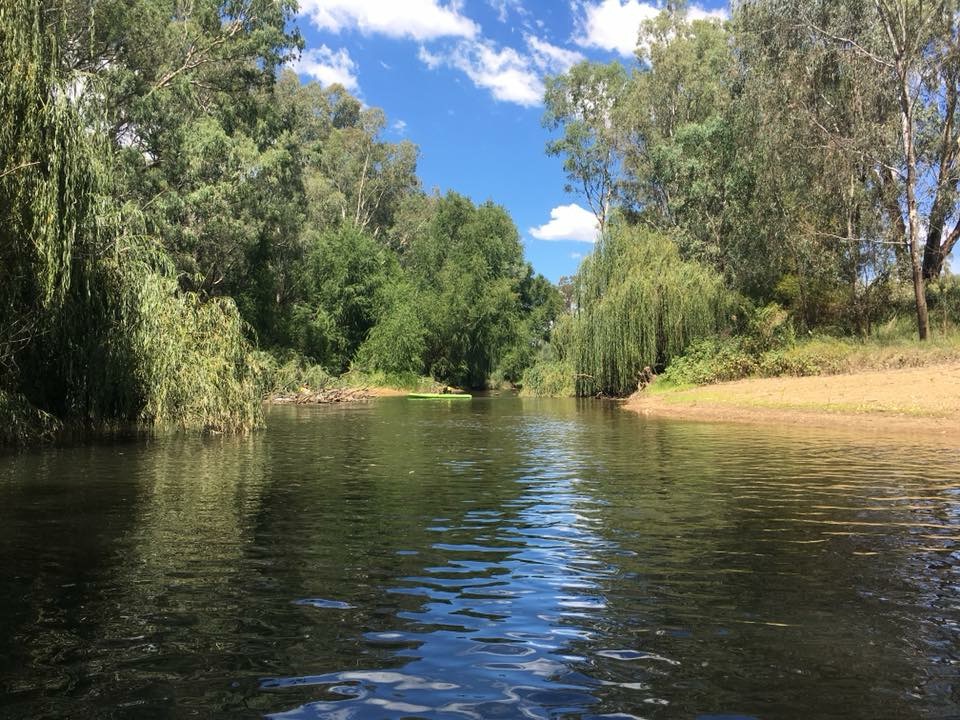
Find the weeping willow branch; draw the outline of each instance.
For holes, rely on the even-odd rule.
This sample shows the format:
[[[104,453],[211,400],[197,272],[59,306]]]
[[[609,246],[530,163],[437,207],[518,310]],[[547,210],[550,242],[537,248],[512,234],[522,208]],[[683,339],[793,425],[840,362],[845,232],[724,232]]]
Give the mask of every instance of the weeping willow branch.
[[[727,323],[734,300],[717,273],[699,264],[682,261],[675,246],[669,239],[648,230],[617,225],[612,227],[580,269],[577,290],[579,312],[573,322],[572,340],[577,394],[584,396],[600,394],[620,396],[636,391],[638,374],[647,366],[662,366],[695,339],[715,332]]]
[[[70,75],[62,66],[59,49],[66,34],[63,7],[50,0],[5,0],[0,6],[0,147],[4,167],[0,176],[0,374],[0,442],[20,442],[47,434],[62,421],[93,426],[126,422],[169,424],[214,431],[243,431],[258,424],[261,410],[239,314],[231,301],[202,302],[197,295],[179,292],[171,261],[144,229],[139,208],[119,205],[111,184],[113,161],[109,144],[85,124],[69,98]]]

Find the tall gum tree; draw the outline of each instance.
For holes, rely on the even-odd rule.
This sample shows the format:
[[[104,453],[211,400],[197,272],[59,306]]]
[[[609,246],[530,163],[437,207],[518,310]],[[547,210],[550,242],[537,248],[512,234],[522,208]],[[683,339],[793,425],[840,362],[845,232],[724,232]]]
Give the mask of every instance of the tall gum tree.
[[[891,110],[888,141],[873,148],[874,177],[887,199],[886,208],[892,228],[899,231],[908,254],[914,291],[919,338],[926,339],[930,331],[924,286],[941,275],[945,260],[960,238],[960,170],[958,166],[957,94],[960,89],[960,40],[958,36],[958,3],[953,0],[856,0],[785,3],[778,0],[749,0],[738,5],[737,12],[741,19],[757,11],[778,22],[762,31],[780,34],[780,45],[791,45],[802,35],[836,51],[840,70],[867,73],[874,79],[879,101]],[[835,129],[823,125],[824,134],[831,135]]]
[[[613,205],[620,197],[622,188],[623,138],[615,118],[628,90],[629,77],[623,66],[616,62],[606,64],[582,62],[571,68],[566,74],[547,79],[543,124],[550,130],[562,130],[562,136],[547,143],[547,154],[564,157],[564,166],[568,179],[565,189],[582,195],[597,219],[599,230],[603,233]]]

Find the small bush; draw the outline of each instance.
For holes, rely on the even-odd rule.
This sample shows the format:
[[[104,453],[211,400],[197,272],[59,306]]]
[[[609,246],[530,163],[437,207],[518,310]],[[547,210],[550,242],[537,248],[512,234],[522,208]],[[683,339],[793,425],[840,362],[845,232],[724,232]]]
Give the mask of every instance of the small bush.
[[[259,351],[251,354],[251,368],[254,374],[260,398],[265,398],[280,393],[296,392],[304,388],[319,390],[329,386],[335,382],[335,378],[322,367],[312,363],[302,355],[291,353],[279,359],[269,352]]]
[[[738,338],[715,338],[694,342],[683,356],[675,358],[657,381],[672,386],[709,384],[739,379],[754,374],[757,370],[757,360],[744,349],[742,341]]]
[[[791,346],[796,340],[795,330],[789,313],[779,305],[774,302],[753,311],[749,318],[747,331],[743,341],[745,347],[751,354],[758,354],[771,350]]]
[[[575,372],[571,362],[560,360],[549,360],[541,359],[524,371],[521,379],[522,395],[526,396],[547,397],[571,397],[575,395]]]

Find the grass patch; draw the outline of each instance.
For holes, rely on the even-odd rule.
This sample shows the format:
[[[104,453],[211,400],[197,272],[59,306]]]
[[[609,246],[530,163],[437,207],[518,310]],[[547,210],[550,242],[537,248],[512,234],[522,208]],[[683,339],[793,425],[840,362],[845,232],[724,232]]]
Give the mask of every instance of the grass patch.
[[[892,321],[877,330],[873,335],[863,339],[816,336],[791,342],[782,346],[754,351],[750,338],[735,337],[703,340],[691,345],[683,356],[674,359],[650,389],[656,393],[753,377],[816,376],[928,366],[960,361],[960,331],[954,329],[933,334],[925,343],[915,339],[902,321]]]

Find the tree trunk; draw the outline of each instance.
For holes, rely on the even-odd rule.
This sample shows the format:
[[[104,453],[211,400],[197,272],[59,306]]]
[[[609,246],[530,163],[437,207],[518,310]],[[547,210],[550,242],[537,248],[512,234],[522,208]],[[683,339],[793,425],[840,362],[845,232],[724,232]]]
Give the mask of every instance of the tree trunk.
[[[920,261],[919,253],[915,239],[911,238],[910,247],[911,255],[912,271],[918,326],[918,336],[921,341],[928,339],[929,329],[929,324],[928,311],[925,296],[925,290]]]
[[[922,267],[922,276],[925,281],[932,281],[938,279],[942,271],[944,260],[944,256],[941,250],[940,238],[931,231],[928,235],[927,241],[924,249]]]
[[[909,97],[909,83],[906,71],[901,70],[900,76],[901,84],[901,126],[906,162],[906,193],[908,217],[907,225],[913,285],[914,289],[919,340],[925,341],[929,334],[929,322],[919,243],[919,227],[918,206],[916,192],[917,177],[916,170],[916,155],[914,145],[914,130],[911,103]]]
[[[946,258],[952,251],[960,237],[960,221],[943,240],[941,231],[939,236],[933,235],[928,237],[923,259],[923,277],[925,281],[929,282],[940,278]]]
[[[908,39],[906,6],[901,6],[902,13],[895,18],[890,10],[882,0],[874,0],[878,15],[889,40],[895,60],[891,65],[896,68],[901,122],[901,137],[904,153],[906,177],[905,185],[907,210],[906,226],[915,299],[919,339],[924,342],[929,334],[929,321],[926,300],[919,239],[920,224],[918,214],[917,185],[917,162],[914,144],[915,95],[911,86],[911,58],[908,53]]]

